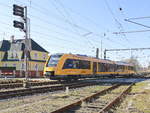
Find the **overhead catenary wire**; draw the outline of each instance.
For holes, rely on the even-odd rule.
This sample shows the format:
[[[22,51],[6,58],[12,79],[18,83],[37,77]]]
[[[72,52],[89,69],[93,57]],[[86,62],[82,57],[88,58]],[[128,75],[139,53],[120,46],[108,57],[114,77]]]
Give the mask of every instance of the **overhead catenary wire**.
[[[13,7],[8,7],[11,8]],[[6,6],[8,6],[7,4]],[[38,18],[37,16],[36,18]],[[10,15],[10,17],[11,17],[11,16]],[[41,20],[41,19],[40,18],[40,20]]]
[[[76,33],[80,33],[73,26],[72,22],[73,20],[70,20],[70,18],[67,17],[71,16],[68,14],[68,12],[64,9],[63,5],[59,2],[56,1],[56,0],[53,0],[51,2],[57,11],[65,19],[65,22],[67,22]],[[57,5],[59,3],[59,5],[61,5],[62,8],[63,8],[63,10],[60,9]],[[63,11],[65,11],[63,12]],[[64,13],[65,12],[65,13]],[[65,15],[66,14],[66,15]]]
[[[57,0],[57,1],[59,1],[60,4],[61,4],[61,5],[65,11],[68,14],[69,11],[72,13],[73,13],[79,16],[80,15],[80,17],[84,18],[84,20],[86,20],[86,21],[89,20],[91,24],[91,23],[97,27],[98,24],[92,21],[91,21],[91,19],[88,18],[88,17],[83,17],[83,16],[81,16],[81,14],[76,12],[71,9],[70,8],[63,5],[62,2],[60,3],[60,0]],[[83,29],[88,32],[82,35],[83,37],[86,37],[87,36],[87,34],[89,35],[89,32],[91,35],[95,35],[96,37],[101,38],[101,36],[100,35],[97,35],[97,33],[95,33],[93,31],[90,31],[84,28],[82,28],[80,27],[81,29]],[[86,38],[89,44],[90,43],[91,45],[93,45],[94,48],[96,48],[96,47],[94,47],[93,43],[88,38]],[[96,40],[94,43],[98,43],[99,44]],[[75,27],[78,27],[78,26],[75,26]],[[91,39],[94,40],[94,38]],[[67,11],[67,10],[69,10]],[[56,1],[56,0],[55,0]]]
[[[49,37],[48,38],[46,34],[38,34],[38,36],[42,36],[42,37],[45,37],[44,41],[45,40],[45,42],[43,42],[43,39],[40,38],[38,38],[38,40],[41,40],[40,43],[42,42],[43,43],[43,47],[47,42],[49,45],[48,46],[49,48],[46,49],[53,48],[53,47],[59,47],[65,49],[79,50],[80,49],[81,51],[86,51],[86,49],[85,48],[82,48],[78,46],[69,46],[69,44],[61,45],[60,44],[56,43],[55,44],[53,42],[51,43],[49,42]],[[33,35],[33,39],[37,40],[37,37],[35,39]],[[36,36],[37,32],[34,32],[33,34],[35,33]],[[54,40],[53,40],[54,41]],[[76,45],[76,44],[75,45]]]
[[[50,16],[48,15],[47,14],[47,10],[49,9],[44,8],[40,9],[42,8],[39,8],[31,6],[31,8],[37,11],[38,10],[40,14],[47,16]],[[86,32],[90,30],[87,30],[87,29],[75,24],[72,24],[73,26],[78,28],[78,29],[86,31]],[[68,20],[67,20],[63,18],[59,17],[60,18],[56,18],[60,21],[64,21],[62,22],[68,23]],[[35,3],[36,2],[32,2],[33,6]],[[19,2],[21,1],[16,0],[14,0]],[[26,4],[22,2],[21,2],[22,4]],[[54,14],[53,16],[55,17]],[[36,5],[37,5],[37,4],[36,3]],[[30,12],[29,13],[30,15]],[[71,25],[71,22],[70,23]]]
[[[78,29],[81,29],[87,32],[91,32],[90,31],[76,24],[75,22],[71,17],[71,16],[65,7],[60,1],[57,0],[53,0],[62,7],[62,9],[61,11],[61,8],[59,11],[59,7],[55,6],[57,5],[55,3],[54,5],[56,9],[60,14],[61,15],[65,18],[67,23],[69,23],[69,24],[76,33],[81,36],[81,34],[80,34]],[[95,46],[90,40],[86,38],[85,40],[92,46],[95,47]],[[66,13],[65,14],[67,15],[67,17],[63,14],[62,10]],[[82,37],[84,37],[83,34]],[[70,20],[69,21],[69,19],[70,19]]]
[[[118,7],[119,10],[124,18],[126,18],[126,16],[124,10],[121,5],[120,0],[116,0]]]
[[[49,38],[50,36],[50,35],[39,32],[35,31],[32,32],[37,34],[38,32],[38,35],[41,35],[45,37],[46,36],[47,36],[49,37],[45,39],[51,39]],[[65,41],[71,42],[67,40],[63,40],[57,37],[52,36],[56,39],[56,38],[62,41],[64,41],[67,42]],[[11,26],[7,23],[2,23],[9,26]],[[78,45],[76,42],[75,45]],[[75,46],[75,48],[77,47],[79,46]],[[44,38],[45,42],[47,41],[45,40]],[[9,28],[8,26],[7,29]],[[59,46],[62,47],[64,46]],[[53,43],[52,45],[54,45]],[[20,36],[21,36],[21,35],[20,34]],[[58,45],[57,44],[57,46],[58,46]],[[81,45],[80,44],[80,46],[81,46]],[[73,48],[74,48],[74,47],[73,46]],[[81,48],[80,47],[80,49],[81,49]],[[83,49],[83,48],[82,47],[82,49]]]
[[[144,17],[139,17],[129,18],[127,19],[132,20],[143,19],[149,19],[150,17],[150,16],[146,16]]]
[[[150,28],[150,26],[145,25],[134,21],[128,19],[124,19],[125,21],[138,25],[148,28]]]
[[[58,28],[64,29],[64,28],[60,27],[60,25],[56,25],[56,24],[50,23]],[[36,17],[38,19],[43,21],[43,19],[40,18],[40,19],[39,19],[39,17]],[[49,23],[49,22],[44,20],[44,22]],[[69,31],[69,29],[65,29],[65,30],[68,30]],[[75,32],[74,34],[78,35]],[[96,36],[96,34],[93,33]],[[32,2],[33,5],[34,3]],[[70,32],[72,32],[71,30]],[[80,35],[82,37],[82,36]],[[46,14],[47,15],[47,14]],[[33,15],[32,15],[33,16]],[[34,16],[35,17],[35,16]]]
[[[113,12],[110,7],[107,1],[108,0],[104,0],[104,1],[106,5],[108,10],[117,24],[119,25],[120,32],[124,31],[124,29],[122,25],[118,20]],[[123,35],[125,38],[128,43],[129,41],[124,33]]]
[[[75,43],[80,46],[84,46],[85,48],[85,45],[79,44],[76,42],[74,42],[67,40],[54,36],[53,36],[49,34],[42,33],[37,31],[32,30],[32,32],[35,32],[39,34],[43,34],[47,36],[52,37],[55,39],[61,40],[67,42],[71,43]],[[7,26],[11,26],[12,25],[1,21],[1,23],[5,25],[6,26],[7,24]],[[43,26],[37,25],[35,26],[39,26],[41,27]],[[12,29],[9,27],[6,28],[9,29],[7,28]],[[10,33],[10,32],[9,31],[9,33]],[[57,31],[57,33],[58,33],[58,32]],[[62,34],[61,33],[61,35],[62,35]],[[71,39],[71,36],[70,37]]]
[[[3,23],[2,21],[1,23],[3,23],[4,25],[12,26],[9,24],[8,23]],[[33,24],[34,26],[38,26],[39,27],[42,28],[42,26],[41,25]],[[60,33],[60,32],[55,32],[60,34],[66,36],[66,34],[63,33]],[[62,40],[62,38],[59,38],[55,36],[52,36],[55,37],[56,39],[59,39]],[[63,39],[64,40],[69,42],[72,42],[68,40]],[[72,36],[68,36],[69,37],[72,38]],[[48,30],[47,28],[44,28]],[[76,44],[79,44],[76,42]],[[6,14],[5,16],[7,16]],[[50,34],[49,36],[51,36]],[[81,46],[80,44],[79,46]],[[50,29],[49,29],[50,30]],[[53,31],[54,32],[54,31]]]
[[[140,30],[130,31],[118,32],[113,32],[113,34],[118,34],[127,33],[131,33],[144,32],[149,32],[150,30],[148,29],[146,30]]]
[[[69,10],[69,11],[77,16],[81,16],[79,17],[83,19],[88,22],[90,23],[88,24],[91,24],[98,28],[99,29],[100,29],[99,26],[103,27],[101,25],[97,23],[93,20],[90,18],[86,16],[84,16],[80,13],[76,11],[75,11],[69,7],[66,8]]]
[[[91,33],[89,34],[94,34],[94,35],[99,37],[100,36],[95,33],[93,33],[93,32],[88,30],[84,28],[81,29],[87,30],[88,33],[85,33],[87,34]],[[87,38],[87,40],[90,44],[94,46],[91,41],[90,42]],[[77,26],[76,27],[82,28],[81,27],[76,25],[77,24],[73,24]],[[66,9],[63,5],[63,8],[65,8],[65,11]],[[85,35],[81,35],[84,36],[85,38]],[[55,1],[56,1],[57,0],[55,0]],[[62,3],[61,2],[61,4],[62,4]]]
[[[96,36],[99,37],[99,36],[94,33],[92,34]],[[75,33],[74,34],[77,36],[80,36]],[[97,42],[92,42],[95,44]],[[106,39],[107,40],[111,42],[110,40]],[[40,20],[38,16],[37,19],[39,19]],[[85,37],[83,36],[81,35],[81,37]],[[65,31],[67,31],[66,29]],[[115,41],[114,43],[116,43]],[[11,8],[12,8],[12,7],[11,6]],[[42,21],[43,21],[43,20],[42,19]],[[49,23],[49,22],[48,21],[48,23]],[[92,40],[93,40],[93,39],[92,38]]]

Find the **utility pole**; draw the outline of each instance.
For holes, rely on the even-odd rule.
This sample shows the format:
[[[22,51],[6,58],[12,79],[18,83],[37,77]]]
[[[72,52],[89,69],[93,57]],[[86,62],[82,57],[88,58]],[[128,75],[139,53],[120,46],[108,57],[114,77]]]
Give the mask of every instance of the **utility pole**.
[[[107,50],[105,48],[104,53],[104,59],[106,59],[106,52]]]
[[[103,48],[102,42],[102,38],[101,40],[101,60],[102,58],[103,49],[102,46]]]
[[[27,8],[25,5],[24,9],[25,7],[25,20],[24,18],[25,22],[25,28],[26,26],[25,33],[25,57],[24,55],[25,63],[25,79],[26,79],[25,83],[25,87],[29,87],[28,80],[28,60],[29,52],[28,45],[29,47],[28,40],[28,23],[27,12]]]
[[[29,42],[28,37],[29,39],[29,32],[28,34],[30,26],[29,28],[28,26],[28,22],[27,11],[27,7],[25,6],[26,7],[19,6],[15,4],[13,6],[13,15],[18,16],[22,18],[24,22],[20,22],[15,20],[14,22],[13,20],[14,25],[12,25],[16,28],[18,28],[22,31],[24,31],[25,35],[25,48],[24,53],[25,53],[24,57],[25,65],[25,82],[24,87],[29,88],[28,75],[28,63],[29,49]],[[25,28],[24,26],[25,23]]]
[[[99,58],[99,48],[96,48],[96,58]]]

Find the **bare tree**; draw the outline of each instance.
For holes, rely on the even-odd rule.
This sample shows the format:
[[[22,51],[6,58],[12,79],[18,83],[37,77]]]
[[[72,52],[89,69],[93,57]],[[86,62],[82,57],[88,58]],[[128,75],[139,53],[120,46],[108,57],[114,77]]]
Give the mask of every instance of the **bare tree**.
[[[136,71],[140,71],[142,68],[142,67],[137,59],[138,58],[132,57],[131,58],[124,60],[126,62],[134,65]]]

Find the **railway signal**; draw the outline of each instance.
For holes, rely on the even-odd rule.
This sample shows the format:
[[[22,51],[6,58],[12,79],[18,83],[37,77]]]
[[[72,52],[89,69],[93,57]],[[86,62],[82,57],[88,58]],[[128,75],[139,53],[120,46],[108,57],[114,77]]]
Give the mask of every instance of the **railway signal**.
[[[17,16],[24,17],[24,7],[19,6],[15,4],[13,6],[13,14]]]
[[[13,15],[18,16],[20,16],[24,21],[24,22],[20,22],[15,20],[13,21],[13,25],[15,28],[19,28],[22,29],[26,34],[27,30],[28,29],[24,30],[24,23],[27,25],[27,17],[26,19],[27,16],[25,12],[26,12],[25,8],[26,10],[26,7],[22,7],[15,4],[13,6]]]
[[[13,26],[16,28],[19,28],[23,30],[24,28],[24,23],[14,20],[13,22]]]

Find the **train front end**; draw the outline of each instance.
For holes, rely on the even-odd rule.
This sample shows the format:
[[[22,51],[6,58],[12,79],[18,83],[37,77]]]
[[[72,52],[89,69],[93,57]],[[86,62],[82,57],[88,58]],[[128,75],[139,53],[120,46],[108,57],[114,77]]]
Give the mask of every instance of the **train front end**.
[[[44,75],[49,78],[54,78],[55,77],[55,73],[57,65],[61,56],[63,55],[61,54],[53,54],[55,55],[51,55],[48,59],[44,67]]]

